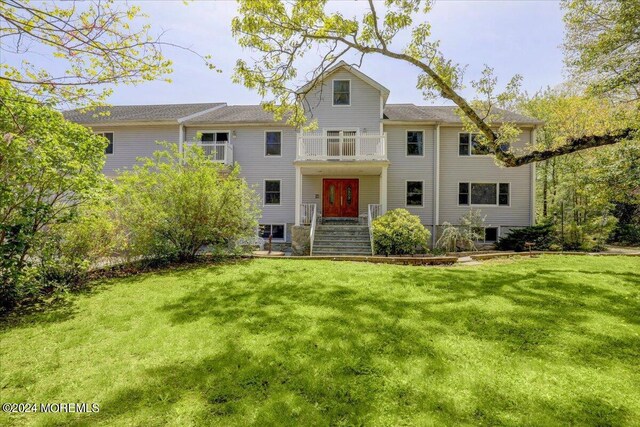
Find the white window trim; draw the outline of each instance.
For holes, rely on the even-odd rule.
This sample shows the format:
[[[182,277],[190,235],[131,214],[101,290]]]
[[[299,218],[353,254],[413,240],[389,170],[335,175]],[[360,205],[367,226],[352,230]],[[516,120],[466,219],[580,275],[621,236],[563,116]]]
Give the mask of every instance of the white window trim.
[[[352,103],[352,83],[351,79],[332,79],[331,87],[332,105],[334,107],[350,107]],[[349,83],[349,103],[347,104],[335,104],[334,99],[334,82],[336,81],[348,81]]]
[[[277,178],[267,178],[263,180],[263,189],[262,193],[263,197],[263,207],[277,206],[281,206],[282,204],[282,196],[283,192],[282,185],[282,180]],[[280,202],[277,204],[271,203],[267,204],[266,201],[266,182],[269,181],[278,181],[280,184]]]
[[[103,131],[95,131],[94,134],[97,135],[104,136],[103,134],[107,133],[111,133],[113,142],[112,143],[112,153],[106,153],[106,146],[105,149],[105,155],[107,156],[111,156],[115,154],[115,137],[116,133],[114,131],[110,130],[107,130]]]
[[[425,158],[426,156],[426,144],[425,140],[426,136],[426,130],[424,129],[406,129],[405,132],[405,141],[404,146],[405,150],[405,158]],[[409,155],[408,152],[408,133],[410,132],[422,132],[423,135],[422,140],[423,138],[422,145],[423,149],[422,150],[422,155]]]
[[[203,143],[202,139],[201,141],[202,134],[209,133],[227,133],[228,135],[228,139],[227,143],[231,144],[231,137],[232,139],[231,133],[233,133],[229,130],[197,130],[196,133],[196,142],[201,143]],[[213,142],[204,142],[207,143],[218,143],[215,141],[211,141]],[[198,138],[198,134],[200,135],[199,140]]]
[[[457,182],[457,196],[458,201],[457,205],[461,207],[493,207],[506,208],[511,207],[511,181],[491,182],[462,181]],[[491,184],[496,186],[496,204],[472,204],[472,190],[471,188],[473,184]],[[499,184],[509,184],[509,205],[499,205]],[[460,196],[459,185],[462,183],[467,183],[469,187],[468,190],[469,204],[459,204],[459,194]]]
[[[456,148],[458,157],[463,158],[475,157],[480,158],[490,158],[492,157],[491,153],[485,154],[473,154],[472,152],[472,148],[473,148],[471,135],[476,134],[481,134],[478,132],[458,132],[458,136]],[[461,155],[460,152],[460,135],[462,134],[468,134],[469,136],[469,154],[467,155]]]
[[[283,130],[279,129],[275,129],[273,130],[265,130],[264,133],[264,153],[263,153],[265,158],[280,158],[282,157],[283,147],[283,142],[284,134]],[[280,142],[281,146],[280,155],[267,155],[267,133],[276,133],[274,132],[280,133]]]
[[[404,207],[409,209],[412,208],[424,208],[425,206],[425,182],[424,180],[414,179],[407,179],[406,181],[405,179],[404,192]],[[407,186],[408,182],[421,182],[422,184],[422,201],[421,199],[422,204],[420,205],[408,205],[407,202],[408,189]]]
[[[272,227],[274,225],[282,225],[284,229],[284,237],[282,238],[273,238],[272,241],[277,242],[286,242],[287,238],[287,224],[285,223],[262,223],[264,224],[259,224],[259,226],[268,226]],[[262,238],[262,237],[259,233],[258,237]],[[264,238],[262,239],[265,239],[265,243],[268,240]]]

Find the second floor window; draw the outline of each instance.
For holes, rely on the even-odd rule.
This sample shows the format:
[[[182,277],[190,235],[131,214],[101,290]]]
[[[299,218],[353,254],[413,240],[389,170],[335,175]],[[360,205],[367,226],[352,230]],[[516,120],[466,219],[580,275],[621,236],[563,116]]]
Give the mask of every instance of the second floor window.
[[[423,181],[407,181],[406,186],[406,206],[414,206],[418,207],[423,206]]]
[[[200,134],[200,142],[207,143],[224,143],[229,141],[229,136],[228,132],[204,132]]]
[[[333,80],[333,105],[350,106],[350,80]]]
[[[424,156],[424,135],[423,131],[407,131],[407,156]]]
[[[280,205],[280,190],[281,184],[280,180],[265,180],[265,186],[264,201],[265,205]]]
[[[488,147],[479,143],[479,134],[471,133],[459,133],[459,156],[482,156],[492,154],[494,151]],[[500,150],[503,152],[507,152],[510,150],[510,146],[507,142],[500,145]]]
[[[105,149],[105,154],[113,154],[114,150],[114,140],[113,136],[114,136],[113,132],[103,132],[99,133],[96,133],[97,135],[105,137],[108,141],[108,145]]]
[[[270,131],[265,133],[265,156],[281,156],[281,145],[282,133],[279,131]]]

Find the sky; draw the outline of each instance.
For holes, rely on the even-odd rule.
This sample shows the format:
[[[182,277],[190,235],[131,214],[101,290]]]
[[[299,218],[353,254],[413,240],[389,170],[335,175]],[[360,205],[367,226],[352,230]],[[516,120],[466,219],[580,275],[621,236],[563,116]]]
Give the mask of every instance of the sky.
[[[561,9],[556,1],[515,1],[439,1],[427,17],[432,24],[433,38],[441,40],[441,49],[446,57],[466,66],[465,81],[476,80],[485,64],[494,68],[500,83],[506,84],[514,74],[523,75],[523,89],[530,93],[560,83],[564,80],[561,44],[564,30]],[[136,86],[118,86],[108,101],[113,105],[211,102],[225,102],[238,105],[260,103],[260,96],[241,85],[232,83],[233,66],[238,58],[250,58],[258,56],[239,47],[230,33],[231,20],[236,13],[235,1],[194,1],[185,5],[182,1],[164,1],[143,1],[138,3],[147,15],[154,31],[165,31],[164,40],[189,47],[203,54],[211,54],[220,73],[209,70],[197,56],[177,49],[166,49],[164,54],[174,62],[173,83],[149,82]],[[445,100],[425,101],[415,86],[419,71],[414,66],[377,55],[365,57],[361,71],[391,90],[388,103],[447,104]],[[329,8],[340,11],[346,16],[355,16],[367,6],[366,2],[351,0],[329,2]],[[311,70],[318,59],[308,55],[301,65]],[[470,97],[474,93],[468,87],[461,94]]]

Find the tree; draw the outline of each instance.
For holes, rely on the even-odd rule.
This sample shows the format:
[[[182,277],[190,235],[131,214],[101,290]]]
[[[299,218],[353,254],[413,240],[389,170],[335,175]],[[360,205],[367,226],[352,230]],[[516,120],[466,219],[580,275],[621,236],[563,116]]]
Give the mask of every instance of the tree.
[[[7,108],[0,108],[0,127],[2,134],[0,145],[0,281],[0,308],[9,308],[18,301],[35,249],[45,243],[48,229],[72,220],[76,207],[98,196],[98,189],[106,182],[102,170],[107,139],[94,134],[86,127],[66,121],[60,113],[41,105],[19,93],[6,82],[0,81],[0,98]]]
[[[640,102],[640,26],[640,1],[614,0],[603,1],[589,0],[565,0],[562,5],[565,10],[564,19],[567,31],[564,45],[566,62],[575,77],[581,78],[587,85],[592,94],[612,96],[612,98],[636,103]]]
[[[150,25],[143,22],[145,16],[138,6],[130,6],[114,0],[94,0],[90,2],[39,2],[35,4],[17,0],[0,0],[0,37],[5,55],[12,54],[22,59],[20,66],[11,65],[5,61],[0,62],[0,81],[10,82],[22,92],[50,104],[66,103],[85,106],[99,104],[111,94],[113,84],[134,84],[163,78],[172,71],[172,62],[163,56],[163,47],[174,47],[194,51],[163,40],[163,33],[156,35],[152,33]],[[51,55],[63,70],[56,74],[43,67],[37,66],[32,60],[43,54]],[[207,56],[201,58],[213,69]]]
[[[520,156],[505,148],[515,140],[519,132],[512,123],[502,123],[495,107],[509,105],[515,101],[520,79],[517,75],[508,83],[504,92],[496,93],[497,81],[487,66],[481,79],[471,83],[479,95],[478,99],[468,101],[458,94],[463,82],[463,67],[446,58],[439,50],[439,42],[430,39],[431,27],[425,17],[432,8],[432,1],[387,0],[384,10],[378,11],[371,0],[367,12],[360,17],[346,18],[339,12],[325,11],[326,1],[298,1],[267,0],[258,2],[251,0],[240,0],[239,16],[232,21],[233,32],[241,46],[251,48],[261,54],[251,65],[241,59],[237,62],[235,80],[252,89],[256,89],[261,96],[273,98],[265,102],[265,107],[280,119],[290,112],[289,122],[298,125],[304,123],[304,110],[301,103],[305,93],[297,92],[293,84],[298,74],[297,60],[310,52],[320,53],[319,64],[309,73],[312,83],[318,81],[325,71],[351,52],[356,52],[361,58],[365,55],[378,54],[415,66],[422,72],[417,81],[417,87],[427,99],[440,95],[455,102],[466,128],[478,130],[481,134],[480,143],[486,145],[500,163],[506,166],[513,167],[544,160],[589,148],[612,144],[637,137],[637,126],[613,130],[609,133],[573,135],[560,146],[536,149]],[[395,48],[394,39],[399,33],[410,31],[410,42],[401,49]]]
[[[543,161],[537,171],[538,209],[540,221],[554,223],[558,232],[560,241],[568,247],[588,249],[594,243],[588,241],[594,237],[602,242],[607,238],[616,218],[623,228],[632,222],[623,215],[627,211],[634,212],[640,205],[640,143],[636,141],[624,141],[619,144]],[[626,116],[620,113],[621,108],[626,109],[626,105],[604,98],[586,95],[574,89],[561,88],[545,91],[523,100],[519,106],[520,111],[545,121],[545,125],[538,133],[539,145],[552,146],[566,140],[567,136],[577,133],[597,133],[620,127]],[[623,232],[618,232],[619,239],[626,238]],[[632,232],[634,225],[626,228]],[[571,236],[564,231],[572,231]]]
[[[127,236],[126,250],[131,257],[143,257],[148,259],[173,258],[180,260],[192,260],[206,246],[226,245],[256,234],[260,214],[258,196],[239,175],[240,171],[238,165],[229,171],[225,166],[211,161],[199,147],[186,147],[183,154],[174,143],[167,150],[157,151],[152,158],[145,159],[142,165],[134,166],[133,170],[122,173],[118,178],[114,206],[118,223],[123,235]]]

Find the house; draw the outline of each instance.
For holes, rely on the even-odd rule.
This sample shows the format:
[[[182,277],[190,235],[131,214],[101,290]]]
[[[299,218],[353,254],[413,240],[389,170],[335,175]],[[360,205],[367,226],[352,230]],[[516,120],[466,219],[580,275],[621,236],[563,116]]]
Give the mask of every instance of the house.
[[[419,106],[411,104],[387,104],[389,90],[357,69],[342,62],[322,75],[316,84],[302,88],[308,119],[317,120],[317,131],[305,133],[276,120],[258,105],[230,105],[222,103],[109,107],[111,115],[103,116],[75,111],[65,113],[69,119],[86,125],[109,139],[105,169],[107,176],[132,166],[140,156],[150,156],[157,148],[156,141],[170,141],[181,145],[199,143],[212,160],[227,164],[240,163],[243,177],[263,196],[262,231],[264,237],[271,235],[274,241],[293,246],[294,252],[303,252],[311,246],[312,253],[372,253],[368,228],[369,220],[389,209],[403,208],[419,216],[423,224],[431,229],[434,244],[444,221],[455,224],[471,208],[479,208],[486,217],[485,241],[492,242],[512,228],[532,225],[535,221],[535,166],[531,165],[515,168],[498,167],[491,156],[474,143],[474,135],[464,132],[459,118],[450,106]],[[503,119],[517,124],[523,130],[513,149],[525,146],[535,139],[536,128],[541,121],[503,110]]]

